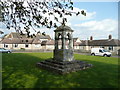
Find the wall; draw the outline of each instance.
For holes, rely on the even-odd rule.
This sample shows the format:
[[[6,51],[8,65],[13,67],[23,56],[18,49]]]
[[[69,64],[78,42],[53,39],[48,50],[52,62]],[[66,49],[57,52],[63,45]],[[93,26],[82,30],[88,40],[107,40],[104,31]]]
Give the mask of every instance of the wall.
[[[54,50],[54,45],[46,45],[46,49],[49,50]]]
[[[109,50],[109,46],[80,46],[79,49],[81,50],[85,50],[90,51],[92,47],[93,48],[100,48],[104,47],[104,49],[109,51],[115,54],[118,54],[118,50],[120,49],[120,46],[113,46],[113,50]],[[75,49],[76,49],[76,48],[75,47]]]
[[[31,49],[34,50],[38,50],[42,49],[42,48],[41,44],[31,44]]]
[[[19,50],[22,48],[27,50],[31,50],[31,49],[35,50],[42,49],[41,44],[38,45],[34,44],[28,44],[27,43],[28,47],[25,47],[25,44],[16,44],[19,46],[15,47],[15,44],[5,44],[6,45],[8,45],[8,47],[4,47],[4,44],[3,44],[0,44],[0,48],[10,49]]]
[[[4,44],[1,44],[0,43],[0,48],[11,49],[12,49],[12,44],[5,44],[6,45],[9,47],[4,47]]]
[[[40,49],[49,50],[54,50],[54,45],[51,45],[41,46],[41,44],[29,44],[28,43],[29,47],[25,47],[25,44],[18,44],[18,47],[14,47],[15,44],[5,44],[6,45],[8,45],[8,47],[4,47],[4,44],[3,44],[0,44],[0,48],[10,49],[19,50],[22,48],[24,48],[26,50],[42,50]],[[81,50],[90,51],[92,47],[93,48],[99,48],[102,46],[74,46],[74,50]],[[112,53],[118,54],[118,50],[120,49],[120,46],[113,46],[113,50],[110,50],[110,52],[114,52]],[[104,46],[104,49],[109,50],[109,46]],[[59,45],[59,48],[61,48],[61,45]]]
[[[41,43],[43,41],[48,41],[48,39],[40,39]]]
[[[78,49],[76,50],[80,49],[80,46],[74,46],[73,49]]]

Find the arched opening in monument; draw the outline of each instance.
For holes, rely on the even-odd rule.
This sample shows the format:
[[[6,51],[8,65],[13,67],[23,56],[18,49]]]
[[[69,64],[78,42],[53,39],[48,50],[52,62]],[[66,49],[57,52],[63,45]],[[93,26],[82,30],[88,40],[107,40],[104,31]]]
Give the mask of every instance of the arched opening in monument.
[[[67,33],[66,38],[66,49],[71,49],[69,47],[70,41],[69,37],[70,39],[70,33]]]
[[[73,48],[73,38],[72,34],[73,30],[70,27],[62,25],[59,27],[55,30],[54,29],[55,35],[55,44],[54,55],[52,59],[47,59],[49,60],[42,61],[38,63],[37,62],[37,66],[39,66],[40,67],[48,70],[51,71],[62,74],[64,74],[80,70],[88,68],[92,66],[91,64],[87,64],[87,63],[83,61],[77,60],[74,59]],[[68,48],[65,47],[67,46]],[[66,43],[67,41],[67,45]]]
[[[61,33],[58,33],[58,49],[62,49],[62,37]]]

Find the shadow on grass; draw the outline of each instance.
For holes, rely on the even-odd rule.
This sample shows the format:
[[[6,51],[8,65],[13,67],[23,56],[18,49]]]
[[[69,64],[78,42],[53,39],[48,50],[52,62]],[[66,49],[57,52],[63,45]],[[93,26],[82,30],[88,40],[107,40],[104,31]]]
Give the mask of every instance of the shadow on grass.
[[[51,58],[52,54],[50,53],[36,53],[32,54],[24,53],[15,53],[13,54],[3,54],[3,76],[3,88],[91,88],[89,87],[94,88],[114,88],[118,87],[118,65],[105,63],[95,61],[84,59],[81,58],[81,59],[90,63],[93,64],[93,67],[88,69],[79,71],[64,75],[60,75],[52,73],[52,72],[41,69],[36,67],[36,63],[43,60],[50,58]]]

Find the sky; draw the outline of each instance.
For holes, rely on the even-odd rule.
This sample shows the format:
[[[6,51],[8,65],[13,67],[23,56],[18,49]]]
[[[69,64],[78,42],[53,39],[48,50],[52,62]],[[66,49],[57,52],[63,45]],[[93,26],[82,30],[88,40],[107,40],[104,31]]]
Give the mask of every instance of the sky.
[[[75,11],[79,11],[83,10],[85,11],[87,15],[86,16],[80,15],[79,16],[73,15],[72,17],[68,16],[68,21],[66,25],[70,26],[74,31],[73,33],[73,37],[75,38],[77,37],[81,39],[81,40],[85,40],[90,38],[90,36],[93,36],[93,39],[107,39],[109,34],[111,34],[114,39],[117,39],[118,37],[118,2],[74,2],[74,9]],[[40,30],[42,32],[46,32],[46,34],[49,34],[53,39],[54,37],[54,30],[55,30],[54,28],[50,29],[44,28],[36,28],[36,30]],[[6,34],[11,32],[11,30],[6,29],[4,24],[0,23],[1,24],[0,26],[0,30],[4,31],[5,35]]]
[[[118,3],[116,2],[77,2],[73,4],[75,5],[74,6],[80,9],[85,9],[88,14],[88,15],[80,20],[79,17],[76,17],[77,20],[71,23],[73,24],[70,25],[73,25],[75,36],[77,36],[82,39],[89,39],[90,36],[93,36],[93,39],[103,39],[108,38],[109,33],[110,34],[114,37],[112,38],[118,38]]]

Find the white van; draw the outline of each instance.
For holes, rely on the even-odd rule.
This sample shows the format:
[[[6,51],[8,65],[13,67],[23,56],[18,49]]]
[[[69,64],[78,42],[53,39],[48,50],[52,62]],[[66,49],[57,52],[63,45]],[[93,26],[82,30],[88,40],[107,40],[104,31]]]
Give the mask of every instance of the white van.
[[[102,48],[92,48],[91,51],[91,55],[96,56],[105,56],[110,57],[111,55],[111,53],[107,51]]]

